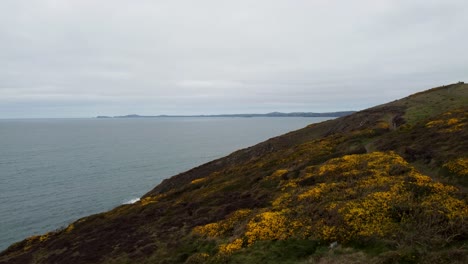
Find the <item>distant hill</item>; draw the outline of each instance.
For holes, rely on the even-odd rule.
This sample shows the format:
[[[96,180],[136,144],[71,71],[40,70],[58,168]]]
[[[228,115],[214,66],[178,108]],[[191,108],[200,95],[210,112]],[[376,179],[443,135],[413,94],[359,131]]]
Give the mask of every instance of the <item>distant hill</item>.
[[[133,114],[122,116],[98,116],[95,118],[145,118],[168,117],[340,117],[344,116],[349,115],[356,111],[342,111],[340,112],[313,113],[311,112],[297,112],[287,113],[275,112],[263,114],[230,114],[208,115],[164,115],[148,116]]]
[[[303,128],[238,151],[165,180],[133,204],[120,206],[110,211],[82,218],[63,229],[26,239],[12,245],[0,254],[0,263],[461,263],[468,263],[468,84],[458,83],[418,93],[405,98]]]

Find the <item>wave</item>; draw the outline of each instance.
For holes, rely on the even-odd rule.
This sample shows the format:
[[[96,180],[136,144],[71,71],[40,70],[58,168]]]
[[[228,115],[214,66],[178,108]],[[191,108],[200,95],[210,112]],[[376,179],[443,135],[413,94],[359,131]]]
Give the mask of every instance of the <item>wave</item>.
[[[123,203],[124,204],[133,204],[139,201],[141,199],[139,198],[133,198]]]

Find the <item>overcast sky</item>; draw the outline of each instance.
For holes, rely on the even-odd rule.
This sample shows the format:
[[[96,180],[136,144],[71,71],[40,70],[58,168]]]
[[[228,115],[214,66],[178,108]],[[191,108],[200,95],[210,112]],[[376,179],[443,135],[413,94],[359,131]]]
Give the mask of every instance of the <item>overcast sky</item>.
[[[450,1],[371,0],[367,1],[293,0],[230,0],[165,1],[149,0],[0,0],[0,118],[37,117],[90,117],[98,115],[121,115],[134,113],[147,115],[172,114],[261,113],[276,111],[289,112],[299,111],[316,112],[350,110],[358,110],[406,96],[412,93],[445,84],[468,80],[468,0]]]

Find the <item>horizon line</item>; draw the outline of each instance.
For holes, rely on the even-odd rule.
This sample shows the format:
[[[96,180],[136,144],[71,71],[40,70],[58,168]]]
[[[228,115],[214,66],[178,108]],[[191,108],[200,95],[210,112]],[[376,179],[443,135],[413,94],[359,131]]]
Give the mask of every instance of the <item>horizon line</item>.
[[[253,117],[314,117],[312,116],[300,116],[303,115],[310,115],[315,114],[317,115],[330,114],[351,113],[359,111],[357,110],[345,110],[341,111],[314,112],[281,112],[277,111],[262,113],[247,113],[225,114],[170,114],[148,115],[135,114],[117,115],[110,116],[110,115],[83,116],[79,117],[0,117],[0,120],[30,119],[90,119],[103,118],[101,119],[110,118],[144,118],[171,117],[246,117],[244,116]],[[316,116],[319,117],[327,117],[325,116]],[[331,117],[337,117],[336,116],[329,116]],[[284,115],[282,116],[276,116],[278,115]]]

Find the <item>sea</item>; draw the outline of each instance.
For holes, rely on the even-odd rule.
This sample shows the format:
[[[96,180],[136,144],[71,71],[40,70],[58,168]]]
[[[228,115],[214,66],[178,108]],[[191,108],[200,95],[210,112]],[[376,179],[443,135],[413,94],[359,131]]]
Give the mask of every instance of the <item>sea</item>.
[[[33,235],[41,234],[62,228],[81,217],[109,210],[122,204],[135,202],[143,195],[165,179],[194,167],[271,138],[330,118],[298,117],[161,117],[157,118],[120,118],[100,119],[94,118],[72,119],[0,119],[0,252],[11,244]]]

